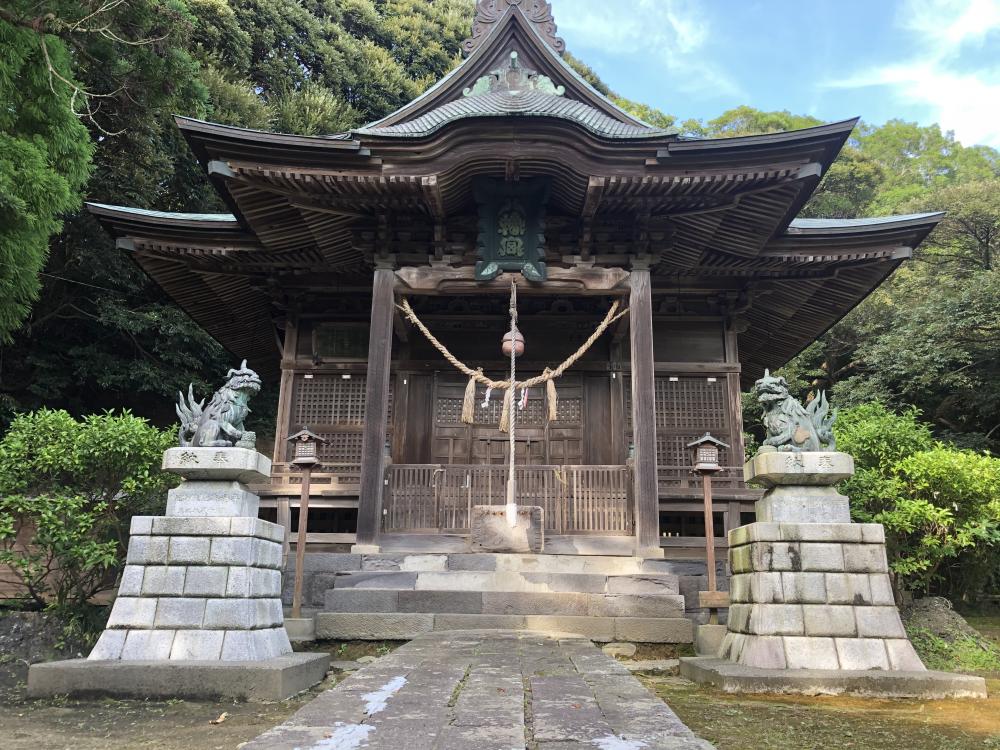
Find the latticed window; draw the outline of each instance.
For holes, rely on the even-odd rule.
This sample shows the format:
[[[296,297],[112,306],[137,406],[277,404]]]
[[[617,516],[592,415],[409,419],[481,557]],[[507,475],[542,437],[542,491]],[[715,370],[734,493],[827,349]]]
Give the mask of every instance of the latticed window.
[[[654,384],[655,420],[657,435],[657,464],[662,469],[673,467],[686,467],[690,462],[687,444],[708,432],[722,439],[730,438],[731,422],[728,406],[728,385],[725,376],[672,376],[662,375],[656,377]],[[625,378],[625,417],[627,434],[632,435],[632,403],[630,378]],[[724,448],[720,455],[720,462],[725,466],[728,462],[728,452]]]
[[[328,441],[320,447],[319,452],[323,471],[346,472],[359,471],[361,459],[362,431],[365,419],[366,403],[366,376],[358,374],[326,373],[297,373],[294,380],[290,428],[296,429],[307,426]],[[390,384],[389,413],[389,424],[391,424],[393,403],[392,388]]]

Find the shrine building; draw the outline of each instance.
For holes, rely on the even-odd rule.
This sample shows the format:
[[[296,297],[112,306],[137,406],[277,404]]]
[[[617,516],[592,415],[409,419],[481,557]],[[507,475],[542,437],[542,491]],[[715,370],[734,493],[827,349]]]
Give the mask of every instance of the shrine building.
[[[301,479],[286,439],[306,427],[326,439],[310,484],[309,550],[346,552],[348,544],[387,551],[453,552],[464,548],[473,505],[503,505],[510,442],[499,426],[504,393],[478,386],[472,424],[461,421],[467,379],[397,307],[405,299],[430,333],[460,361],[502,381],[509,366],[500,342],[508,328],[511,281],[517,281],[519,328],[526,341],[517,372],[527,378],[559,365],[590,337],[616,301],[627,311],[555,383],[559,398],[550,416],[545,386],[529,389],[517,416],[514,446],[519,504],[543,507],[546,552],[703,559],[706,537],[700,480],[693,474],[687,444],[707,433],[726,444],[714,486],[714,538],[722,560],[727,530],[751,521],[758,492],[744,486],[741,395],[764,371],[787,362],[850,311],[911,255],[941,217],[933,214],[850,220],[796,218],[847,141],[857,119],[777,134],[715,139],[688,138],[640,121],[593,88],[567,64],[548,2],[480,0],[463,62],[420,97],[378,121],[345,133],[310,137],[255,131],[178,117],[177,124],[231,214],[182,214],[88,203],[89,209],[154,281],[238,361],[245,357],[266,383],[281,383],[271,485],[260,489],[263,515],[295,531]]]

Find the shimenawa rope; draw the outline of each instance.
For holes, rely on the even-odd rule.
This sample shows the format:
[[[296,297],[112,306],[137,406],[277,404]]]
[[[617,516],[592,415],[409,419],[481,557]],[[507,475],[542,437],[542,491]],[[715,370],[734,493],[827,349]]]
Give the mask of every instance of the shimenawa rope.
[[[543,374],[527,380],[514,382],[515,389],[536,387],[560,377],[585,354],[608,328],[629,313],[628,309],[618,312],[619,302],[615,301],[602,322],[590,337],[568,358],[553,370],[546,368]],[[457,359],[427,328],[414,312],[407,299],[403,298],[397,306],[409,321],[418,329],[449,363],[472,380],[489,388],[508,390],[511,380],[496,381],[484,376],[482,368],[474,370]]]

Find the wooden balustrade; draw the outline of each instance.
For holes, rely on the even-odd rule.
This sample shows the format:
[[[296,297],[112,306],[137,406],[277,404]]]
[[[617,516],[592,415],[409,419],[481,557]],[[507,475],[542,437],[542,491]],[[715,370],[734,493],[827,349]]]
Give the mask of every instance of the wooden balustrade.
[[[397,465],[390,465],[386,471],[384,528],[390,532],[434,531],[467,532],[472,505],[505,505],[508,468],[502,465]],[[546,532],[554,534],[633,534],[633,517],[631,497],[631,472],[627,466],[539,466],[515,466],[515,476],[520,504],[541,506],[544,510]]]

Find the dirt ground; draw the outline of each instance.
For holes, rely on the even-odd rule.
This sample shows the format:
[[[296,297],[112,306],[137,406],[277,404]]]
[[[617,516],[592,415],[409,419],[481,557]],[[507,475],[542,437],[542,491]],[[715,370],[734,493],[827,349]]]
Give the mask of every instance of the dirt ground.
[[[897,750],[983,750],[1000,749],[1000,698],[992,697],[984,701],[896,701],[841,697],[773,696],[735,696],[700,687],[677,677],[644,677],[643,682],[661,697],[691,729],[723,750]],[[990,695],[1000,695],[1000,681],[989,681]]]
[[[692,729],[724,750],[885,750],[1000,750],[1000,688],[1000,679],[988,682],[992,697],[985,701],[881,701],[865,699],[762,696],[729,696],[671,676],[646,676],[643,682],[661,696]],[[24,695],[28,658],[0,657],[0,749],[9,750],[231,750],[281,722],[322,691],[337,683],[334,677],[306,693],[283,702],[256,704],[226,702],[87,700],[27,700]],[[384,655],[398,644],[353,642],[315,645],[314,650],[328,650],[336,661]],[[1000,637],[1000,617],[970,619],[990,640]],[[673,647],[641,647],[637,658],[667,658],[679,655]],[[224,714],[226,720],[213,725]]]
[[[170,700],[166,701],[104,700],[29,700],[24,696],[28,659],[0,658],[0,749],[12,750],[232,750],[283,721],[321,692],[334,686],[338,679],[333,675],[309,691],[282,702],[264,703],[247,703]],[[394,642],[346,642],[316,644],[309,650],[329,652],[334,660],[349,661],[386,654],[399,644]]]

